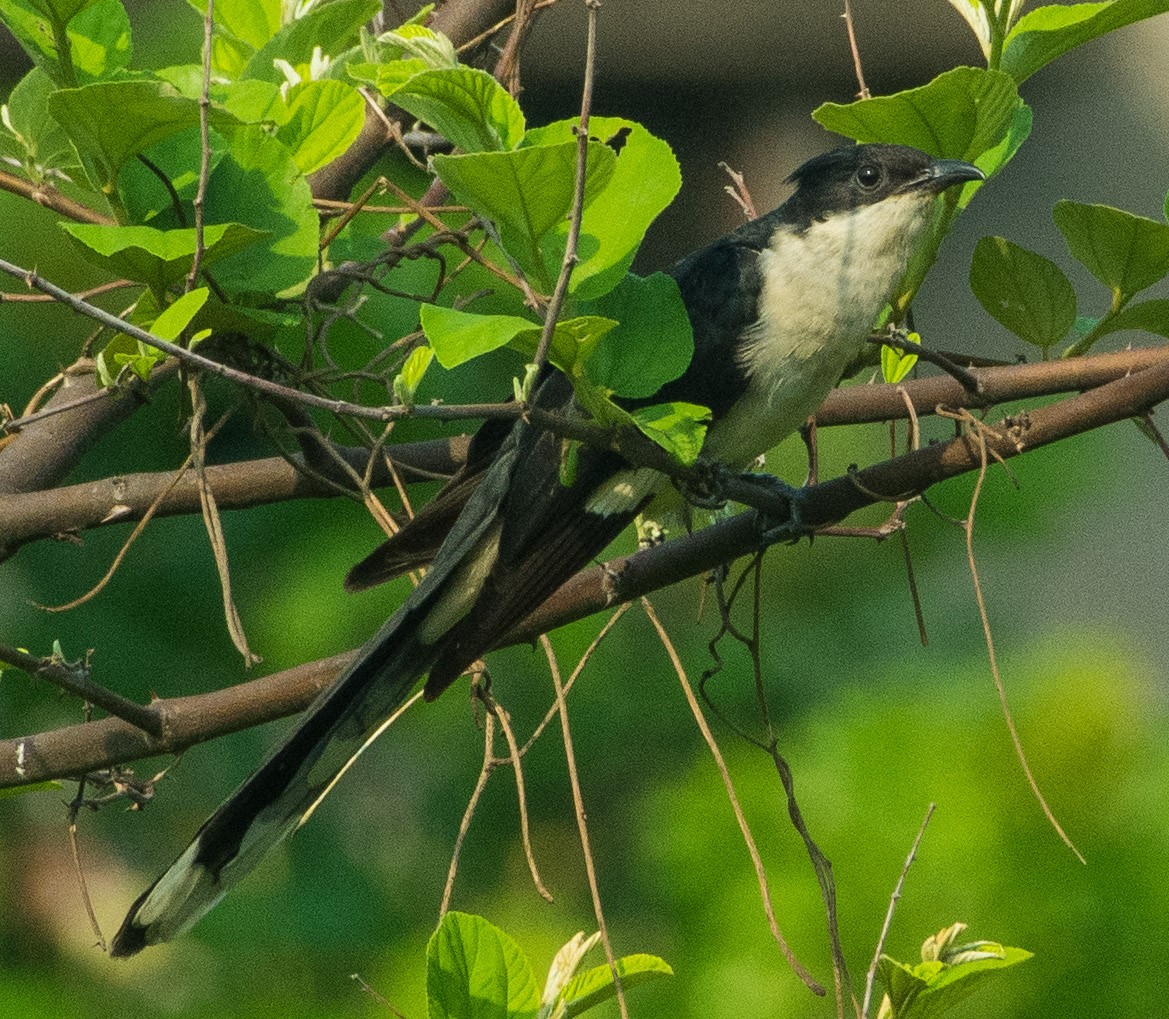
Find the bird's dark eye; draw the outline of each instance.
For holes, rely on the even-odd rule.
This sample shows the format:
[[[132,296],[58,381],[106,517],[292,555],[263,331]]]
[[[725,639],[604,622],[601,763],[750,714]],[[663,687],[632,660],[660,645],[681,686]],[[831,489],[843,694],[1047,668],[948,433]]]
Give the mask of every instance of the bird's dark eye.
[[[856,179],[862,188],[867,189],[875,188],[882,181],[882,173],[879,167],[869,164],[860,167],[856,174]]]

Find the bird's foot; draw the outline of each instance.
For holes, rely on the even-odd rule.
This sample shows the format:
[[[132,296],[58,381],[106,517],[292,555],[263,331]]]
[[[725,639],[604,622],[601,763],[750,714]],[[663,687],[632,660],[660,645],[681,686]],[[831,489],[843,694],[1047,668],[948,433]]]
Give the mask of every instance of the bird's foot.
[[[732,470],[723,464],[712,461],[700,460],[694,465],[692,476],[685,481],[678,482],[677,486],[682,495],[689,504],[697,508],[715,511],[723,509],[728,500],[725,490],[728,480],[739,476],[739,472]]]
[[[773,475],[762,473],[744,473],[739,476],[741,480],[762,487],[786,504],[786,512],[781,509],[778,513],[756,509],[755,527],[762,544],[768,545],[781,542],[794,543],[814,533],[815,527],[804,522],[804,510],[807,500],[807,487],[792,487]]]

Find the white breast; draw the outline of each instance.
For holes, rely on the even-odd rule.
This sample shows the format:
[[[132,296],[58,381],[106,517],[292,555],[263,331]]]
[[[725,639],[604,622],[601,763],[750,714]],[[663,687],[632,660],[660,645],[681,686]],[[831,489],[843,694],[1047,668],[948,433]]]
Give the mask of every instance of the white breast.
[[[726,417],[710,428],[704,447],[706,457],[743,467],[795,430],[813,413],[859,351],[873,323],[904,274],[914,244],[929,220],[931,198],[921,193],[910,193],[827,218],[802,232],[779,230],[759,257],[763,276],[759,320],[747,333],[738,356],[750,379],[749,390]]]

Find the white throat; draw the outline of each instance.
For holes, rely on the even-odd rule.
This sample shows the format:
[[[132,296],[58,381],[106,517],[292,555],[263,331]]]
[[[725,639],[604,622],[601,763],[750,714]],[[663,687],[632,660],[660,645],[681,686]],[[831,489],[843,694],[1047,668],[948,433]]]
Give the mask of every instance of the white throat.
[[[813,222],[805,231],[781,227],[759,258],[763,277],[758,320],[745,334],[738,356],[749,377],[749,391],[707,435],[704,456],[743,467],[795,430],[814,412],[862,346],[876,318],[905,273],[914,245],[929,221],[933,196],[915,191]]]

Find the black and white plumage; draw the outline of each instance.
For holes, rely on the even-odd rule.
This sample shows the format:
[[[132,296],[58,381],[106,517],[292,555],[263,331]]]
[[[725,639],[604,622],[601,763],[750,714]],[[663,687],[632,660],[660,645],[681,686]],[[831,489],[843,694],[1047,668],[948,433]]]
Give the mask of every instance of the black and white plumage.
[[[667,482],[653,469],[633,467],[612,451],[582,448],[572,485],[561,483],[561,440],[523,421],[512,426],[486,425],[472,445],[467,466],[410,525],[351,572],[347,585],[359,589],[429,561],[432,565],[418,588],[369,641],[346,673],[313,705],[290,736],[201,827],[186,850],[134,903],[113,942],[111,954],[124,957],[185,932],[271,848],[299,825],[384,720],[407,699],[423,675],[427,699],[437,696],[501,637],[607,546]],[[707,459],[742,468],[794,430],[814,411],[861,349],[870,327],[904,275],[915,244],[929,229],[934,197],[951,186],[983,178],[974,166],[898,146],[864,145],[831,151],[804,164],[790,177],[797,190],[782,206],[686,258],[672,270],[694,328],[695,352],[687,372],[657,393],[652,402],[682,400],[710,407],[713,416],[702,453]],[[553,372],[537,390],[536,405],[559,413],[578,414],[567,380]]]

